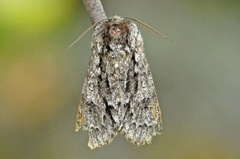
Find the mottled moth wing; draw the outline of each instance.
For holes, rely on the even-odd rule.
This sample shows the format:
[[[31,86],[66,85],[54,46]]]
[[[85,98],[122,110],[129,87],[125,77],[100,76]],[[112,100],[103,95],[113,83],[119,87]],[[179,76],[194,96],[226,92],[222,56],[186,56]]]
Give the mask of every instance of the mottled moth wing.
[[[91,56],[87,73],[83,86],[82,93],[82,99],[78,110],[76,126],[76,132],[83,126],[83,130],[89,131],[89,139],[88,146],[93,149],[97,147],[100,147],[111,142],[118,133],[122,133],[131,143],[139,145],[150,144],[153,136],[161,133],[162,127],[161,112],[148,62],[145,56],[142,37],[136,25],[127,18],[122,18],[118,16],[113,17],[102,21],[97,24],[93,35],[93,39],[91,45]]]

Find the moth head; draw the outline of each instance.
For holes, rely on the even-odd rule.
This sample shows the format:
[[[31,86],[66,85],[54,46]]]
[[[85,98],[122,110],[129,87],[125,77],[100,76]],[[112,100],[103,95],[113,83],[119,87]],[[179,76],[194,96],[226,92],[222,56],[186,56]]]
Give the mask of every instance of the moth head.
[[[107,22],[108,27],[107,32],[106,34],[110,37],[115,39],[120,38],[128,32],[128,26],[127,22],[123,21],[125,20],[119,19],[113,19],[115,18],[111,19],[110,18],[109,22]]]
[[[126,17],[122,18],[118,16],[114,16],[114,17],[108,19],[104,19],[97,22],[90,27],[74,41],[69,47],[70,48],[75,44],[91,29],[95,27],[101,23],[102,22],[106,24],[103,26],[107,27],[107,33],[105,30],[105,35],[106,35],[111,38],[118,39],[129,33],[129,27],[130,21],[134,21],[139,23],[145,26],[151,30],[155,32],[161,36],[172,41],[172,39],[159,32],[150,26],[143,22],[137,19],[129,17]]]

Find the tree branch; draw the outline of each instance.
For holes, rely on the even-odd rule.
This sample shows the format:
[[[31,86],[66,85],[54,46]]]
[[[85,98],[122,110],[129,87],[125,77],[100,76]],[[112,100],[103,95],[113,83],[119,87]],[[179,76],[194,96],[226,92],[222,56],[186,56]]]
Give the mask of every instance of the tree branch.
[[[107,18],[101,2],[100,0],[83,0],[85,7],[87,10],[90,16],[91,22],[93,24],[100,21],[100,20],[105,19]]]

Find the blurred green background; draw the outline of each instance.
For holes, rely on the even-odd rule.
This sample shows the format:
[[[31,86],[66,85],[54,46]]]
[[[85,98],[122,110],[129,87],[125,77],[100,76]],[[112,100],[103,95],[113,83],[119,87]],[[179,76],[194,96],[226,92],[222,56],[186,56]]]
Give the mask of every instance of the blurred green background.
[[[152,146],[137,147],[127,142],[124,137],[120,135],[114,139],[113,143],[93,151],[87,147],[88,136],[86,131],[77,133],[74,130],[76,113],[81,93],[82,84],[88,65],[90,50],[91,32],[87,35],[76,45],[68,51],[68,46],[91,25],[88,15],[81,0],[37,0],[33,1],[27,0],[0,0],[0,159],[104,159],[108,158],[117,159],[145,159],[236,159],[240,158],[240,8],[240,0],[211,0],[196,1],[186,0],[124,0],[118,1],[104,0],[103,3],[107,16],[119,15],[137,18],[147,23],[175,40],[172,42],[162,38],[143,26],[139,26],[143,35],[147,57],[151,67],[163,115],[163,134],[154,138]]]

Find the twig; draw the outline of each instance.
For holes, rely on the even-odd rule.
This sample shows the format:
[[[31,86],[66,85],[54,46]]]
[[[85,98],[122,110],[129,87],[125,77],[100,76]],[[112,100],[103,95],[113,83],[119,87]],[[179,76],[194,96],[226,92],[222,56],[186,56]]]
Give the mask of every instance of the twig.
[[[103,8],[102,4],[100,0],[83,0],[85,6],[90,16],[91,22],[92,24],[96,24],[95,23],[107,18]]]

